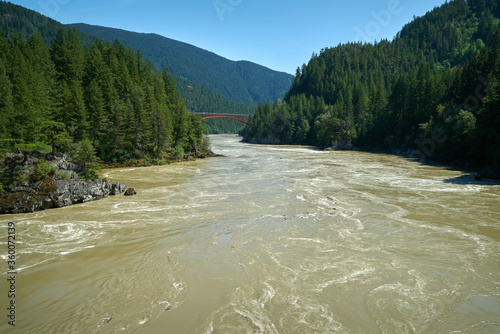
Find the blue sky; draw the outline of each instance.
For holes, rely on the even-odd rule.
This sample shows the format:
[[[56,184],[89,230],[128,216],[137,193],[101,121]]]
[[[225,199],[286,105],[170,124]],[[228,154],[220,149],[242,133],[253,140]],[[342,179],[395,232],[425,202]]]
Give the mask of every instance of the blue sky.
[[[154,33],[191,44],[216,53],[231,60],[248,60],[276,70],[294,74],[297,67],[308,62],[313,52],[318,53],[323,48],[353,41],[363,41],[370,42],[383,39],[392,39],[399,30],[415,16],[421,16],[435,7],[444,4],[445,0],[350,0],[345,1],[319,0],[300,1],[296,0],[183,0],[108,0],[10,0],[11,2],[32,9],[63,23],[85,23],[148,33]]]

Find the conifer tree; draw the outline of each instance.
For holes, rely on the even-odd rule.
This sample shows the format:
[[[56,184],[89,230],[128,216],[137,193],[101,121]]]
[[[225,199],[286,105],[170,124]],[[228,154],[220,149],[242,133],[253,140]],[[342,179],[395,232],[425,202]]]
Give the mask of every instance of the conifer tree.
[[[185,153],[207,148],[203,126],[199,118],[190,116],[168,70],[159,73],[150,62],[146,62],[138,52],[128,49],[117,40],[112,44],[106,43],[99,39],[94,41],[91,49],[85,49],[76,30],[66,31],[61,27],[52,41],[49,48],[44,44],[42,36],[35,31],[28,40],[20,33],[12,33],[5,39],[0,31],[0,146],[2,153],[22,144],[26,150],[35,148],[55,152],[74,153],[74,158],[86,167],[93,176],[97,156],[106,161],[121,161],[132,158],[153,157],[159,158],[163,153],[172,149]]]
[[[0,57],[0,116],[0,140],[12,138],[10,133],[14,122],[13,115],[14,106],[13,102],[11,86],[10,79],[8,78],[6,69],[2,57]]]

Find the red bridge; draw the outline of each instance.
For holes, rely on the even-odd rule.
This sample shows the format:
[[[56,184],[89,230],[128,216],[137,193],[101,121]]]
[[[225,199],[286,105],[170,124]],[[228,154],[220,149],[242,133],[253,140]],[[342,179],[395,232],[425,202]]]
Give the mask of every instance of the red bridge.
[[[232,114],[212,113],[197,113],[191,112],[190,114],[199,116],[203,119],[216,118],[227,118],[236,120],[241,122],[245,124],[248,124],[248,120],[250,115],[246,114]]]

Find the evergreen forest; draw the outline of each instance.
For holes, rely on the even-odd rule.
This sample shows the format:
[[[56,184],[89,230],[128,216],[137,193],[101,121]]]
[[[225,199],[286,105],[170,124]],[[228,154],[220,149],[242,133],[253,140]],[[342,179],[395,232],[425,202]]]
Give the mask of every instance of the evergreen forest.
[[[189,111],[209,113],[240,113],[247,114],[253,112],[259,102],[264,102],[269,99],[273,100],[284,95],[291,85],[292,75],[271,70],[259,65],[243,61],[232,61],[192,45],[154,34],[142,34],[118,29],[82,24],[65,25],[37,12],[0,0],[0,30],[4,30],[6,38],[10,38],[13,34],[20,33],[28,40],[35,32],[39,33],[48,48],[62,27],[69,33],[72,28],[76,28],[83,46],[91,49],[97,38],[102,38],[104,42],[114,43],[117,38],[128,49],[140,50],[142,57],[153,64],[159,72],[168,67],[176,85]],[[234,120],[218,118],[205,121],[209,133],[236,133],[242,124]]]
[[[281,144],[303,144],[344,149],[358,148],[372,150],[404,150],[421,159],[428,157],[448,162],[471,161],[480,164],[500,165],[500,28],[500,0],[453,0],[406,24],[392,41],[384,40],[373,43],[349,43],[321,50],[320,55],[314,54],[308,63],[297,69],[292,85],[284,99],[259,105],[248,126],[241,131],[245,142]]]
[[[43,152],[62,152],[74,157],[87,157],[86,161],[121,162],[132,159],[150,159],[159,163],[166,157],[181,157],[187,154],[206,151],[210,148],[201,118],[189,114],[186,106],[177,89],[168,68],[159,71],[137,51],[126,47],[117,40],[113,44],[96,38],[91,47],[84,46],[77,31],[73,29],[69,31],[61,27],[48,47],[40,34],[36,31],[27,40],[22,32],[0,33],[0,152],[37,150]]]
[[[290,87],[292,77],[289,73],[278,72],[248,61],[231,61],[212,52],[207,51],[189,44],[177,41],[155,34],[147,34],[84,24],[72,24],[68,27],[73,27],[83,33],[98,37],[110,42],[118,39],[128,47],[141,51],[145,58],[149,60],[158,68],[169,67],[174,77],[183,79],[200,85],[233,101],[254,104],[282,97]]]

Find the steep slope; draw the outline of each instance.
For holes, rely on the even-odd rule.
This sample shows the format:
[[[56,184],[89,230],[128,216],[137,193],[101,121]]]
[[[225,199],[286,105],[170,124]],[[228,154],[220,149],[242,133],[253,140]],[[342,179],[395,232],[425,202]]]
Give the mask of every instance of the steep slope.
[[[97,27],[80,24],[75,26],[79,29],[79,37],[83,44],[90,49],[98,37],[113,43],[117,38],[127,46],[135,50],[140,49],[144,58],[154,64],[157,69],[162,70],[167,65],[174,78],[189,109],[201,112],[244,113],[254,110],[257,103],[282,98],[290,86],[292,78],[289,74],[274,71],[259,65],[244,61],[234,62],[188,44],[172,40],[153,34],[138,34],[116,29]],[[0,1],[0,36],[2,31],[6,37],[10,37],[16,31],[29,38],[36,32],[40,34],[45,44],[49,47],[62,26],[68,31],[71,27],[62,24],[39,13],[8,2]],[[208,121],[212,132],[234,132],[242,125],[235,121],[222,119]]]
[[[86,169],[83,177],[94,178],[98,160],[106,162],[121,162],[133,159],[154,159],[156,163],[161,163],[165,157],[175,160],[187,154],[198,154],[207,150],[209,144],[205,137],[202,122],[198,117],[189,114],[169,72],[156,70],[151,63],[147,63],[139,54],[117,42],[112,44],[96,39],[91,49],[87,49],[81,42],[76,29],[72,29],[68,34],[62,26],[49,47],[45,45],[41,36],[36,31],[28,40],[20,33],[13,33],[7,38],[0,36],[0,154],[10,152],[39,150],[66,153]],[[22,171],[15,171],[17,183],[22,184],[24,179]],[[3,182],[0,177],[0,191]]]
[[[63,24],[37,12],[9,2],[0,1],[0,31],[3,31],[8,38],[15,32],[21,33],[24,37],[28,38],[32,36],[34,32],[38,32],[41,36],[45,44],[49,46],[57,34],[60,28],[65,26]],[[96,37],[81,33],[80,33],[80,39],[84,45],[91,46]]]
[[[250,142],[277,143],[306,143],[325,147],[350,148],[354,145],[365,148],[380,147],[415,151],[414,155],[420,158],[430,157],[447,161],[467,161],[482,164],[500,164],[500,136],[497,130],[500,125],[500,111],[498,107],[500,92],[500,37],[499,0],[454,0],[434,9],[405,26],[393,41],[384,40],[374,44],[351,43],[328,49],[324,49],[297,72],[284,103],[260,105],[246,130],[245,139]]]
[[[274,71],[262,66],[246,61],[231,61],[213,53],[182,42],[177,41],[154,34],[143,34],[123,30],[83,24],[72,24],[68,26],[76,28],[80,31],[103,39],[112,42],[117,38],[128,47],[141,51],[142,55],[149,60],[158,68],[168,66],[173,76],[182,78],[205,87],[234,101],[254,104],[283,97],[291,84],[292,76],[286,73]]]

